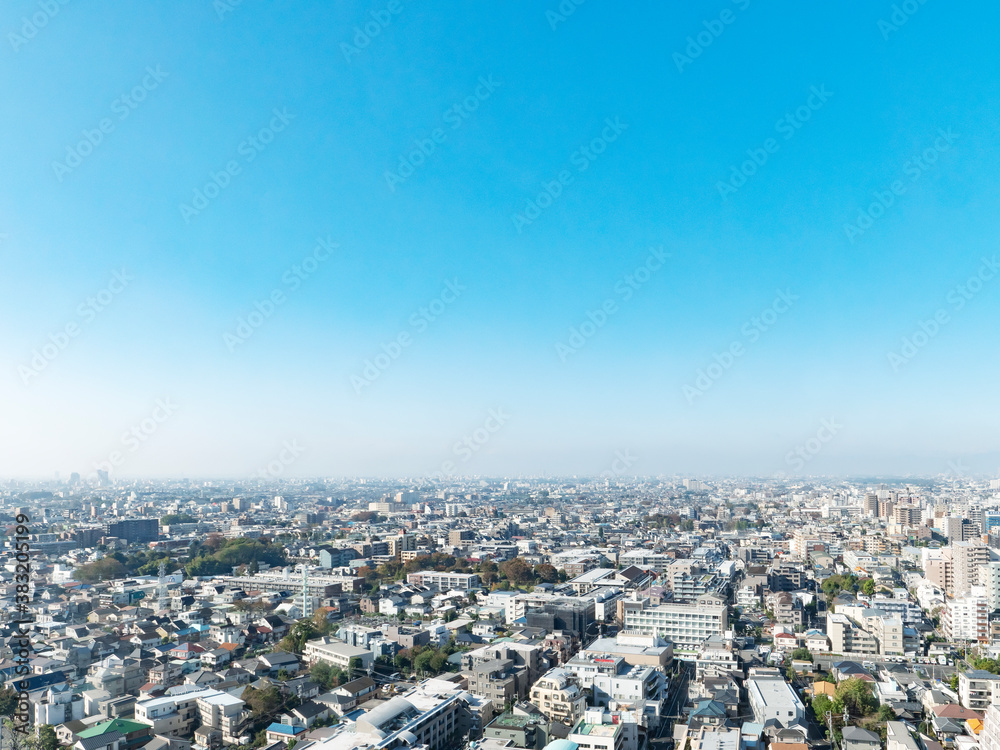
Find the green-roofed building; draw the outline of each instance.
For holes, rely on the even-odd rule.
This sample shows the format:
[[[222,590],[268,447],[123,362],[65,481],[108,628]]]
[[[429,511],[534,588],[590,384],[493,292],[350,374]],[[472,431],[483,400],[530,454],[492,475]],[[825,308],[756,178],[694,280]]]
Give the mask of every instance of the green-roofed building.
[[[115,742],[109,741],[105,744],[102,740],[109,740],[115,736],[119,738],[117,745],[117,750],[134,750],[144,745],[152,739],[153,734],[151,726],[137,721],[120,718],[115,718],[99,724],[78,733],[79,740],[76,745],[79,750],[97,750],[106,746],[112,746]]]

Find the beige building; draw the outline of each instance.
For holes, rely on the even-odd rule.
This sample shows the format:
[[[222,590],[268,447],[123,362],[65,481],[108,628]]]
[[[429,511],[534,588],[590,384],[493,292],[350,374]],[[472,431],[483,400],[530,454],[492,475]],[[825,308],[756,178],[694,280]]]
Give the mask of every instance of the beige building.
[[[555,668],[550,670],[533,685],[530,694],[531,700],[550,721],[557,721],[572,727],[583,717],[587,702],[586,696],[577,681],[575,676],[565,669]]]

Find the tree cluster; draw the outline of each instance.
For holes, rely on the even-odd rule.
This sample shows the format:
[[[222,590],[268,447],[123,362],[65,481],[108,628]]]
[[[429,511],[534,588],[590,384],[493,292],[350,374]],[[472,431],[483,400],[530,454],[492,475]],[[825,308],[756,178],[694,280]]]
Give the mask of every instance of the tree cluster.
[[[264,563],[273,567],[280,567],[287,563],[286,550],[281,546],[264,539],[255,539],[237,538],[221,541],[213,552],[213,539],[211,534],[209,539],[199,547],[194,557],[185,567],[186,573],[192,577],[200,576],[229,575],[237,566],[248,566],[248,572],[256,572],[260,563]]]

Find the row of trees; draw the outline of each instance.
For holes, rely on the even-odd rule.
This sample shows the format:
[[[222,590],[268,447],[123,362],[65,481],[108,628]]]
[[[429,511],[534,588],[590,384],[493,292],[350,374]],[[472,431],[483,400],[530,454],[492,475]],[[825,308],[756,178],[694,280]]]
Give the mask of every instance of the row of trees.
[[[860,592],[868,596],[875,594],[875,582],[870,578],[860,578],[852,574],[842,575],[836,574],[828,577],[821,583],[821,590],[831,598],[835,597],[843,592],[852,593]]]
[[[244,538],[226,539],[219,533],[209,534],[204,542],[191,544],[189,561],[183,566],[188,576],[203,576],[228,574],[236,567],[245,566],[252,572],[256,572],[262,562],[275,567],[285,565],[287,561],[285,548],[265,538],[254,540]],[[102,559],[79,566],[74,573],[76,580],[87,583],[116,579],[136,575],[157,575],[161,562],[165,563],[167,572],[171,573],[181,568],[181,564],[171,558],[162,550],[139,549],[128,554],[117,551],[106,554]]]
[[[358,676],[358,672],[361,667],[360,659],[355,657],[350,660],[346,671],[322,661],[318,661],[310,667],[310,677],[325,691],[350,681]]]
[[[424,646],[417,646],[412,649],[401,650],[394,658],[393,662],[397,669],[422,675],[437,675],[447,671],[453,671],[457,668],[449,662],[448,658],[459,650],[452,638],[444,647]]]
[[[255,573],[262,562],[275,568],[287,564],[286,551],[284,547],[265,538],[257,539],[238,538],[226,539],[213,533],[193,554],[193,559],[185,565],[185,571],[190,577],[229,574],[235,567],[246,566],[249,573]]]
[[[167,572],[173,572],[180,568],[180,564],[173,560],[164,552],[160,550],[140,549],[126,555],[119,551],[108,553],[102,559],[79,566],[74,573],[76,580],[85,583],[91,583],[136,575],[157,575],[161,561],[165,563]]]
[[[365,579],[364,588],[371,593],[385,583],[403,580],[407,574],[424,570],[430,570],[460,573],[476,573],[480,575],[484,585],[492,589],[524,588],[543,583],[554,583],[566,580],[566,574],[547,563],[531,566],[521,558],[516,557],[498,564],[490,559],[474,564],[467,560],[442,553],[432,554],[402,562],[398,560],[390,560],[374,568],[365,566],[358,569],[357,574]]]

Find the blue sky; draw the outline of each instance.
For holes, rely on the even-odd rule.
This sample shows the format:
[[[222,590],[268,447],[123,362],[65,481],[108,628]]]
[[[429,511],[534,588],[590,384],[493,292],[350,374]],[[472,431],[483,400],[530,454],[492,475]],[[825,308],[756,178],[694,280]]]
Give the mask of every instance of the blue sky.
[[[998,201],[998,50],[988,34],[1000,11],[990,3],[847,3],[776,7],[754,0],[695,3],[420,3],[152,2],[136,5],[18,2],[0,11],[0,107],[6,125],[0,147],[0,340],[2,344],[0,476],[87,473],[116,453],[119,476],[246,476],[270,465],[281,476],[601,474],[626,450],[630,473],[939,473],[1000,471],[1000,435],[997,431]],[[276,290],[283,301],[234,345],[240,323]],[[289,462],[277,458],[290,439],[302,447]],[[399,356],[375,359],[403,334]]]

